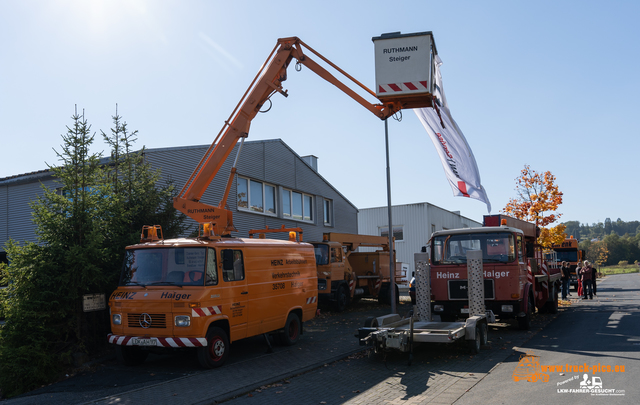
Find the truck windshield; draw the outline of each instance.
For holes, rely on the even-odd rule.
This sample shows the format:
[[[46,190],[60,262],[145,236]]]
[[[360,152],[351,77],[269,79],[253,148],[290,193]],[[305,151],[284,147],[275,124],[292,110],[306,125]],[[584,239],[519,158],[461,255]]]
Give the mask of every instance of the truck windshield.
[[[124,286],[138,285],[143,286],[153,286],[172,285],[176,286],[213,285],[218,283],[215,253],[214,249],[202,247],[194,247],[190,248],[151,248],[126,250],[125,257],[119,285]]]
[[[578,253],[577,249],[569,250],[563,250],[555,249],[555,250],[557,254],[557,260],[560,261],[577,262],[578,260]]]
[[[483,263],[507,263],[516,260],[514,238],[511,233],[503,232],[501,233],[475,233],[465,234],[443,235],[435,237],[432,244],[431,260],[433,264],[437,265],[442,264],[463,264],[467,262],[466,253],[470,250],[478,250],[482,251]]]
[[[315,256],[316,260],[316,265],[328,265],[329,263],[329,246],[324,244],[316,244],[318,245],[314,245]]]

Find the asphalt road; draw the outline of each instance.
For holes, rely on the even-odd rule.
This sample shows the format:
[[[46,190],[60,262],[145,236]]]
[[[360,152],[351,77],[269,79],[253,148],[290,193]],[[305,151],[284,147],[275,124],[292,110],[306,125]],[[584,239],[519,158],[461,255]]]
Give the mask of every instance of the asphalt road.
[[[468,405],[481,403],[506,404],[522,403],[522,398],[537,398],[533,403],[558,404],[640,404],[640,385],[637,377],[640,370],[640,274],[612,275],[598,283],[598,295],[592,300],[578,301],[525,344],[515,348],[514,353],[494,369],[455,404]],[[549,381],[514,381],[512,377],[519,363],[520,356],[527,353],[539,356],[540,365],[564,365],[562,372],[547,372]],[[567,366],[585,366],[594,366],[624,366],[625,372],[583,371],[567,371]],[[593,382],[594,377],[600,378],[604,392],[597,393],[575,392],[581,388],[586,373],[588,382]]]

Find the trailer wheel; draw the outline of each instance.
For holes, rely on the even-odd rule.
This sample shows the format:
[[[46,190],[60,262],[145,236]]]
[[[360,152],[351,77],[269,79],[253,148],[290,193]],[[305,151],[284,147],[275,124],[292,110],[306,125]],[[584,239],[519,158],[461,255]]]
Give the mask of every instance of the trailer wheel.
[[[145,361],[147,357],[149,352],[141,349],[141,348],[133,346],[128,346],[116,345],[116,356],[118,361],[122,364],[128,366],[136,366],[141,364]]]
[[[468,345],[471,353],[475,355],[479,353],[480,352],[481,344],[481,333],[480,326],[476,326],[475,331],[475,339],[471,340],[467,340]]]
[[[517,318],[519,326],[519,328],[525,330],[529,330],[531,325],[531,320],[533,315],[533,311],[534,303],[531,293],[528,296],[528,302],[526,314],[524,317],[521,317]]]
[[[480,330],[481,346],[486,346],[488,343],[488,326],[486,323],[482,323],[481,325],[480,323]]]
[[[338,288],[336,292],[336,300],[335,307],[337,312],[341,312],[345,310],[348,305],[349,301],[349,296],[347,288],[345,284],[341,284]]]
[[[285,324],[284,330],[281,336],[281,340],[284,345],[289,346],[296,344],[298,342],[300,335],[301,324],[298,315],[292,312],[289,315]]]
[[[228,337],[224,330],[218,327],[211,327],[206,334],[207,346],[205,347],[198,347],[197,351],[198,359],[202,367],[209,369],[222,366],[228,357],[230,347]]]

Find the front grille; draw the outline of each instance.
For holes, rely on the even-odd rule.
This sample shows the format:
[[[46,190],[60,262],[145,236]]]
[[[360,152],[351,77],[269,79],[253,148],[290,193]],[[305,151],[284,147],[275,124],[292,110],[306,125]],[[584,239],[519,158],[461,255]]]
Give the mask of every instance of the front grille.
[[[151,319],[151,325],[146,329],[163,329],[167,327],[166,322],[166,314],[148,314]],[[127,313],[128,328],[142,328],[140,321],[142,313]]]

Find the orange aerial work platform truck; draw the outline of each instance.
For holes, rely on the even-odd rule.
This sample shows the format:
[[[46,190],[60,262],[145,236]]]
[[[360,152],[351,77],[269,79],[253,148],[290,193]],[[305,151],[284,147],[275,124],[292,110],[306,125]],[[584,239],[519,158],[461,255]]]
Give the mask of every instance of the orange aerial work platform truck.
[[[286,344],[295,344],[303,330],[301,325],[314,317],[317,309],[317,277],[313,246],[303,242],[300,228],[276,230],[289,233],[289,240],[268,239],[263,236],[274,230],[254,231],[261,235],[258,239],[232,237],[230,232],[236,232],[227,201],[235,177],[238,158],[253,119],[274,94],[289,95],[282,85],[287,78],[288,65],[296,58],[296,71],[305,66],[352,98],[383,121],[402,109],[432,106],[432,92],[409,91],[381,98],[297,38],[280,39],[208,150],[174,201],[174,207],[199,223],[199,236],[195,238],[163,239],[161,227],[155,225],[143,227],[140,244],[127,247],[119,285],[109,298],[112,333],[108,337],[109,342],[115,345],[117,357],[123,363],[132,365],[143,362],[150,350],[196,348],[201,366],[208,368],[221,366],[228,356],[230,343],[239,339],[264,334],[279,333]],[[221,200],[217,206],[199,201],[240,139],[240,144]],[[312,59],[308,54],[313,54],[368,94],[375,102],[371,103]]]
[[[485,215],[482,227],[438,231],[433,234],[430,240],[430,265],[432,289],[432,309],[434,315],[439,315],[443,321],[464,317],[468,313],[467,300],[467,268],[466,251],[471,250],[481,250],[484,276],[484,292],[486,309],[492,311],[495,316],[502,319],[516,318],[521,328],[528,329],[535,309],[553,313],[557,313],[561,274],[559,269],[549,266],[544,259],[542,246],[537,243],[539,229],[534,224],[504,215]]]
[[[343,311],[351,300],[355,301],[361,298],[377,298],[380,303],[390,304],[391,274],[389,270],[389,239],[385,236],[365,235],[342,233],[323,233],[323,241],[311,242],[314,247],[318,274],[318,289],[319,303],[331,305],[338,311]],[[404,275],[396,269],[395,278],[396,298],[400,297],[397,284],[401,281]],[[378,248],[371,252],[357,250],[361,247],[366,248]]]

